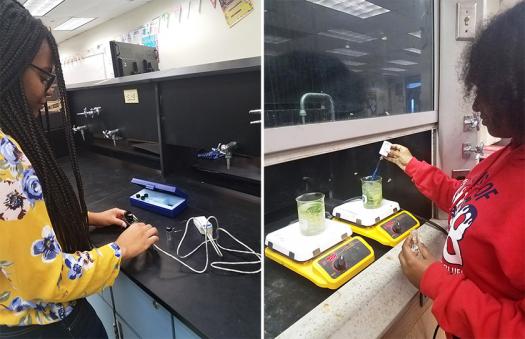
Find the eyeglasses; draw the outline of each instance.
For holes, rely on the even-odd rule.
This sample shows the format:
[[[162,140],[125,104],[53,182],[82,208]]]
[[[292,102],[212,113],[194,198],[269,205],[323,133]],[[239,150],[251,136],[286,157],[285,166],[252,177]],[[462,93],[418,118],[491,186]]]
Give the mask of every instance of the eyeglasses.
[[[45,76],[45,80],[44,78],[43,82],[45,86],[45,92],[47,92],[54,82],[56,78],[56,75],[45,70],[35,65],[31,64],[29,65],[38,71]]]

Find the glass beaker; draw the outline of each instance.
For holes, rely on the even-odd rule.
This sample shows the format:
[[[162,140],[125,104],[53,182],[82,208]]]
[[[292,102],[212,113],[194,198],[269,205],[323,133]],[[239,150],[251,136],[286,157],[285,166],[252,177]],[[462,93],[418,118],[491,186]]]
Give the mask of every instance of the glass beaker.
[[[362,199],[364,208],[371,209],[377,208],[381,206],[382,198],[382,177],[378,176],[374,177],[368,176],[361,178],[362,188]]]
[[[297,203],[299,224],[301,233],[308,236],[320,234],[325,230],[325,216],[324,193],[306,193],[296,198]]]

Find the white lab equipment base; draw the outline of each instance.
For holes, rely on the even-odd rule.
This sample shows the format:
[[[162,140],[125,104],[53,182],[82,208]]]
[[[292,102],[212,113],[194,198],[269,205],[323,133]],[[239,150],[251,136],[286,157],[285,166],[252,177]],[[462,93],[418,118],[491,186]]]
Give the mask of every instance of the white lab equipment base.
[[[399,211],[400,209],[399,203],[385,199],[382,200],[380,207],[373,209],[365,209],[361,199],[357,199],[345,203],[334,208],[332,215],[340,219],[342,219],[361,226],[372,226],[391,215]]]
[[[265,240],[265,245],[276,251],[281,253],[290,258],[296,261],[306,261],[316,256],[350,236],[352,233],[350,226],[340,222],[325,219],[326,229],[318,235],[306,236],[301,233],[299,222],[296,222],[278,230],[268,234]]]

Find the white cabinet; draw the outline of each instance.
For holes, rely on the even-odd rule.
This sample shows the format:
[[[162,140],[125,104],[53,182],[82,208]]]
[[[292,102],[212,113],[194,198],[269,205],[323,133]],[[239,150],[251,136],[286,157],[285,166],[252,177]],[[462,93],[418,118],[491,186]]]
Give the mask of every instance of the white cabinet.
[[[113,288],[114,299],[117,314],[121,317],[143,338],[173,338],[172,314],[169,312],[128,278],[124,275],[120,275],[116,281]]]
[[[174,321],[175,337],[177,339],[196,339],[201,338],[197,335],[179,320],[178,319],[174,317],[173,320]]]
[[[96,312],[102,323],[105,329],[109,339],[116,339],[113,324],[114,323],[113,312],[111,305],[106,302],[99,293],[94,295],[90,296],[87,299]]]
[[[103,324],[110,339],[161,338],[192,339],[201,338],[178,319],[173,317],[171,313],[145,292],[126,276],[122,274],[117,279],[113,287],[105,289],[98,294],[93,295],[87,298],[97,313]],[[113,325],[114,321],[111,293],[113,293],[115,305],[117,324],[121,338],[116,338]]]
[[[121,317],[117,315],[117,325],[119,330],[120,338],[123,339],[139,339],[141,338]],[[165,338],[172,338],[170,337],[162,337]],[[148,338],[149,337],[144,337],[144,338]]]

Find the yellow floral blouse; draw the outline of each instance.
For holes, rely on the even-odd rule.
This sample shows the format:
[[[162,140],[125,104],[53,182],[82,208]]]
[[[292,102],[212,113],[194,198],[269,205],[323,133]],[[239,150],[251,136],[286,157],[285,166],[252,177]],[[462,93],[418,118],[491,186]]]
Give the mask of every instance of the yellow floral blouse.
[[[71,313],[75,305],[75,300],[97,292],[106,287],[111,286],[119,273],[121,256],[119,247],[113,243],[86,252],[63,253],[55,235],[48,214],[39,181],[31,165],[18,144],[10,137],[0,132],[0,325],[21,326],[33,324],[46,324],[59,321]]]

